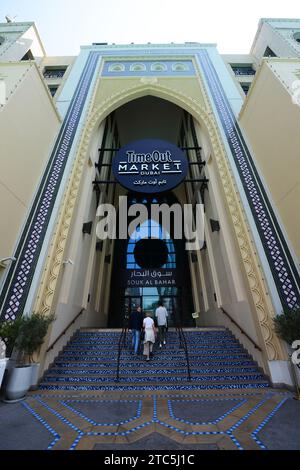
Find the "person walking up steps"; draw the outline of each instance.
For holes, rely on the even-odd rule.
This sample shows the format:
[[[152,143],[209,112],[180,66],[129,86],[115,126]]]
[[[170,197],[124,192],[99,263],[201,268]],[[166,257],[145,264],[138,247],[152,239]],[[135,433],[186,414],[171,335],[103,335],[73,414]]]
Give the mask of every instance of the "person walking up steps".
[[[142,311],[140,306],[138,306],[131,314],[129,322],[129,327],[132,331],[132,343],[134,354],[138,355],[138,350],[139,348],[141,331],[143,326],[143,316]]]
[[[146,355],[146,361],[150,361],[150,356],[152,356],[153,346],[155,342],[155,327],[153,319],[151,317],[151,313],[147,311],[146,317],[143,322],[144,332],[145,330],[144,343],[144,350],[143,355]]]
[[[157,319],[158,330],[159,342],[159,347],[161,348],[163,344],[164,346],[166,343],[166,331],[168,314],[167,309],[163,306],[163,302],[160,302],[157,309],[156,308],[155,316]]]

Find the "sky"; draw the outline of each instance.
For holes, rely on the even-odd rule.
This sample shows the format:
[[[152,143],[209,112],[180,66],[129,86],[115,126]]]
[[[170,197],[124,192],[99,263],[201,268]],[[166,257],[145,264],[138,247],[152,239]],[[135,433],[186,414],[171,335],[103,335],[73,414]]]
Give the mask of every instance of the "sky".
[[[120,44],[137,43],[179,43],[191,41],[206,43],[217,43],[219,53],[249,53],[257,28],[259,18],[263,17],[300,18],[300,0],[205,0],[79,0],[0,0],[0,22],[5,22],[5,15],[16,16],[16,22],[34,21],[37,27],[46,51],[47,55],[77,55],[81,45],[87,45],[93,42],[104,42]]]

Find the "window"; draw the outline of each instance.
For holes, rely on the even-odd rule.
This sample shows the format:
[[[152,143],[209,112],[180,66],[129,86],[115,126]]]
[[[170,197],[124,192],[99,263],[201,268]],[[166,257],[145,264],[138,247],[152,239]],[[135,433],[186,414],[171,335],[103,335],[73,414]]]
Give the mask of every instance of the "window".
[[[29,49],[27,53],[22,57],[21,61],[34,60],[34,57],[30,49]]]
[[[267,47],[263,55],[263,57],[277,57],[275,53],[274,53],[270,47]]]
[[[185,71],[189,69],[188,65],[183,63],[177,63],[172,65],[172,70],[175,71]]]
[[[132,64],[130,67],[130,71],[146,71],[146,68],[145,64],[139,63],[135,63],[137,64]]]
[[[48,87],[52,97],[54,97],[56,93],[59,86],[60,85],[52,85],[48,86]]]
[[[241,83],[241,86],[246,96],[248,93],[249,89],[251,85],[250,83]]]
[[[108,70],[110,72],[121,72],[125,71],[125,67],[124,64],[116,63],[118,64],[113,64],[109,65]]]
[[[239,76],[242,75],[255,75],[255,70],[253,69],[251,64],[231,64],[231,67],[235,75]]]
[[[56,78],[62,78],[64,75],[67,69],[67,66],[63,66],[59,67],[45,67],[43,75],[44,75],[44,78],[49,78],[47,79]]]
[[[151,65],[151,71],[165,71],[167,70],[167,66],[165,64],[161,63],[155,63]]]
[[[173,241],[165,230],[156,220],[148,219],[133,232],[127,246],[127,269],[138,269],[146,267],[155,268],[176,268],[176,254]]]
[[[0,36],[0,46],[5,42],[5,38],[2,36]]]
[[[293,36],[294,40],[299,44],[300,44],[300,31],[296,32]]]

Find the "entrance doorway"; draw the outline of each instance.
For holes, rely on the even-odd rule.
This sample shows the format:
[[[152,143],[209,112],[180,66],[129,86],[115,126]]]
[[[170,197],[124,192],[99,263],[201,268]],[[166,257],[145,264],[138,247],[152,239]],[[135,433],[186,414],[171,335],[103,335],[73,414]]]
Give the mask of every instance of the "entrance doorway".
[[[139,226],[127,240],[115,240],[114,259],[109,319],[109,327],[121,327],[124,323],[123,319],[128,317],[131,311],[140,306],[145,314],[149,311],[152,317],[161,300],[169,313],[169,326],[194,326],[192,315],[194,310],[191,290],[191,286],[188,257],[185,248],[185,239],[172,239],[172,233],[167,233],[164,227],[156,220],[148,219]],[[134,204],[141,203],[145,205],[158,204],[172,204],[177,201],[171,193],[160,197],[158,196],[140,195],[132,194],[128,195],[128,204]],[[127,220],[129,225],[131,220]]]
[[[143,294],[138,296],[134,295],[126,295],[123,299],[124,306],[125,312],[125,319],[127,320],[131,311],[135,310],[138,306],[142,307],[143,314],[145,314],[149,312],[154,319],[155,311],[161,301],[168,312],[168,327],[176,326],[181,323],[182,312],[181,299],[180,295],[170,295],[172,294],[165,295],[161,295],[157,292],[153,292],[157,289],[149,288],[143,288],[141,294]]]

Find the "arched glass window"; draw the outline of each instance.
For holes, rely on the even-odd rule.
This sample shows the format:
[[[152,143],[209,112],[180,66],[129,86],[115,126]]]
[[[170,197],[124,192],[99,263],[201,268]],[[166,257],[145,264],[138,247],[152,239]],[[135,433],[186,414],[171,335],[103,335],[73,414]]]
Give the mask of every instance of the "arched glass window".
[[[128,241],[126,264],[127,269],[140,269],[149,267],[166,268],[176,268],[176,255],[174,243],[169,234],[156,220],[148,219],[135,230]]]
[[[135,63],[130,66],[130,71],[146,71],[146,65],[142,63]]]
[[[181,63],[177,63],[172,65],[172,70],[175,71],[187,71],[189,68],[187,64]]]
[[[167,70],[167,66],[163,63],[160,63],[158,62],[151,65],[151,71],[165,71]]]
[[[125,67],[124,64],[116,63],[118,64],[113,64],[109,65],[108,70],[110,72],[116,72],[125,71]]]

